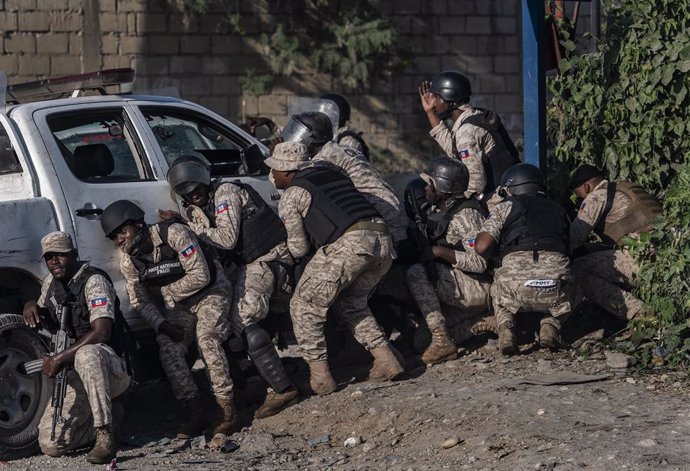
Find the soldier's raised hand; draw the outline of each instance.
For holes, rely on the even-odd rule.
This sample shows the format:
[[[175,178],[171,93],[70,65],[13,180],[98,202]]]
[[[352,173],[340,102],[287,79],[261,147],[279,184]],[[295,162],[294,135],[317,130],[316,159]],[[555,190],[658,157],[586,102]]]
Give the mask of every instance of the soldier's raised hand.
[[[430,92],[430,81],[423,81],[418,88],[421,102],[423,110],[428,113],[434,111],[434,107],[436,99],[435,95]]]

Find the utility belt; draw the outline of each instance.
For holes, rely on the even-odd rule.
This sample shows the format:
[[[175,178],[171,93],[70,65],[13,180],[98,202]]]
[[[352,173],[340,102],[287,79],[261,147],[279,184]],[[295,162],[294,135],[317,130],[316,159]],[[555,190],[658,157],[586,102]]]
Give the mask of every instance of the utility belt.
[[[389,231],[387,225],[383,222],[379,222],[368,220],[362,220],[353,224],[346,229],[343,234],[354,231],[365,230],[383,233],[388,235]]]

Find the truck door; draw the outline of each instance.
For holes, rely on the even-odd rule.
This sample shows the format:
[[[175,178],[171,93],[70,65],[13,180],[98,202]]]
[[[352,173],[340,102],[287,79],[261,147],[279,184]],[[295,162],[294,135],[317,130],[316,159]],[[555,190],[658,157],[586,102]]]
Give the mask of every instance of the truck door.
[[[109,105],[81,105],[77,108],[63,107],[58,111],[44,110],[36,112],[36,122],[44,121],[51,134],[45,143],[58,175],[73,222],[80,257],[107,271],[114,280],[124,309],[128,299],[119,271],[119,253],[104,235],[100,223],[100,215],[107,206],[116,200],[129,199],[145,210],[147,222],[157,222],[157,209],[171,209],[175,207],[170,197],[169,188],[159,169],[147,157],[151,152],[150,145],[142,141],[128,114],[127,107],[119,104]]]

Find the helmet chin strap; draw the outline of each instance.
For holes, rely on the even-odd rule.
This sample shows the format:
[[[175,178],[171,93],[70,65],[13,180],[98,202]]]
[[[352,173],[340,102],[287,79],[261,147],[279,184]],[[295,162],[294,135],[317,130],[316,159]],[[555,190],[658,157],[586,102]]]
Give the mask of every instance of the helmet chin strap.
[[[439,114],[439,118],[443,121],[447,120],[451,115],[454,111],[458,109],[460,105],[454,104],[455,103],[448,105],[446,110]]]
[[[143,224],[141,228],[140,228],[131,244],[131,248],[128,255],[135,256],[152,253],[153,251],[153,244],[147,224]]]

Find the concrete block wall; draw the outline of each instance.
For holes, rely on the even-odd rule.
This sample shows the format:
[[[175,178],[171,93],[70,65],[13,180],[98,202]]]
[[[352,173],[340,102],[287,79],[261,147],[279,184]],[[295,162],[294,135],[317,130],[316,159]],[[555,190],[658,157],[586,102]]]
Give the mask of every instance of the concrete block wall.
[[[428,135],[429,126],[419,104],[417,85],[441,70],[456,69],[466,73],[473,83],[473,104],[497,110],[513,137],[520,137],[522,128],[520,17],[518,0],[387,0],[381,2],[384,14],[394,18],[398,25],[401,46],[410,51],[416,64],[387,81],[372,83],[370,91],[361,95],[345,89],[337,78],[315,73],[296,73],[275,83],[269,95],[257,97],[242,95],[240,79],[248,68],[267,70],[259,38],[261,34],[273,32],[277,12],[269,8],[268,1],[240,2],[244,36],[228,34],[223,18],[224,10],[218,1],[206,15],[187,16],[169,6],[175,2],[160,0],[0,0],[0,68],[6,72],[11,83],[102,68],[135,67],[137,74],[134,90],[177,89],[181,97],[198,102],[233,120],[239,121],[250,114],[266,115],[283,124],[286,120],[290,97],[296,95],[317,96],[330,90],[342,92],[349,98],[353,109],[352,122],[364,135],[372,147],[388,155],[379,163],[384,170],[393,172],[419,169],[440,150]]]

